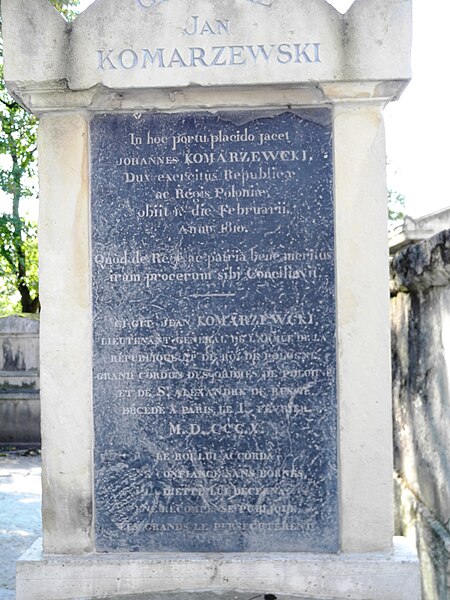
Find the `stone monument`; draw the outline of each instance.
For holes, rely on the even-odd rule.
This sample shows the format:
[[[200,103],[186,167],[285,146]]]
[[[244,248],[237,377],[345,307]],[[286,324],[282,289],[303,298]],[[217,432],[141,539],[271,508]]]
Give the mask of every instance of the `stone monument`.
[[[410,79],[411,1],[360,0],[343,16],[323,0],[193,0],[98,0],[69,25],[45,0],[2,0],[6,78],[11,94],[40,117],[41,370],[44,537],[17,563],[18,600],[130,597],[160,598],[246,598],[273,594],[280,598],[348,598],[356,600],[411,600],[420,598],[417,560],[399,539],[393,542],[392,460],[385,165],[382,108],[400,95]]]

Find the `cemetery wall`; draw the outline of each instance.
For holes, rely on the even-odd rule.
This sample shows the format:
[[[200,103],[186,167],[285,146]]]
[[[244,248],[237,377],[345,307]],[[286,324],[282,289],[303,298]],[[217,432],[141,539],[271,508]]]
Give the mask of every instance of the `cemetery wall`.
[[[450,358],[450,230],[445,230],[432,238],[413,245],[394,256],[391,265],[391,317],[393,372],[394,442],[398,517],[400,532],[416,541],[421,563],[424,600],[447,599],[449,594],[450,512],[450,405],[449,384]]]

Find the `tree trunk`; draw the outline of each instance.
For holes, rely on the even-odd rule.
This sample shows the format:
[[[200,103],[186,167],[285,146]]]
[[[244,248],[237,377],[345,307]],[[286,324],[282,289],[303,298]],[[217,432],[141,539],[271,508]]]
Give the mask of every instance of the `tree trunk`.
[[[32,298],[29,289],[27,285],[22,282],[19,286],[19,290],[21,297],[21,311],[24,313],[38,313],[40,310],[40,304],[39,297]]]

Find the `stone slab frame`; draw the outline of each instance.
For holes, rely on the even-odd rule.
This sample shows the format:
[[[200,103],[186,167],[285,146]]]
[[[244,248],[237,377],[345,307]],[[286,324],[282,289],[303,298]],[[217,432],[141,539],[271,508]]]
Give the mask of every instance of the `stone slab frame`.
[[[324,0],[238,0],[228,4],[213,0],[193,0],[187,13],[185,0],[98,0],[69,26],[46,0],[2,0],[6,81],[12,94],[40,118],[39,143],[40,200],[41,368],[44,553],[37,547],[18,564],[18,599],[78,598],[75,594],[109,596],[132,593],[233,589],[265,591],[272,581],[278,592],[378,600],[418,600],[419,578],[416,560],[399,544],[393,552],[392,444],[389,332],[388,258],[383,107],[400,96],[410,78],[411,0],[359,0],[342,16]],[[339,440],[340,555],[184,555],[180,557],[114,555],[114,560],[94,553],[92,508],[93,500],[92,350],[89,188],[89,121],[96,112],[257,110],[332,106],[334,141]],[[205,65],[196,63],[181,25],[192,15],[227,18],[234,25],[225,48],[271,43],[288,46],[291,58],[288,65],[269,61],[235,64],[240,51],[227,51],[227,68],[214,69],[213,41],[204,41]],[[153,55],[158,47],[176,49],[192,61],[182,72],[168,68],[168,58]],[[152,69],[137,68],[142,59],[132,48],[146,48],[154,38]],[[154,575],[137,577],[143,566]],[[325,583],[318,585],[318,573],[324,574]],[[198,575],[205,568],[212,576]]]
[[[388,313],[388,270],[384,175],[385,157],[383,123],[380,107],[365,103],[363,107],[335,106],[334,144],[347,150],[335,156],[338,355],[339,375],[341,550],[351,552],[383,550],[392,545],[392,433],[390,405],[390,367]],[[43,406],[43,425],[45,481],[52,493],[44,493],[44,543],[49,552],[92,551],[92,443],[91,315],[89,251],[88,117],[79,114],[63,115],[52,114],[41,117],[40,134],[40,165],[41,209],[40,220],[42,313],[41,320],[41,396],[53,399]],[[69,306],[73,321],[63,318]]]

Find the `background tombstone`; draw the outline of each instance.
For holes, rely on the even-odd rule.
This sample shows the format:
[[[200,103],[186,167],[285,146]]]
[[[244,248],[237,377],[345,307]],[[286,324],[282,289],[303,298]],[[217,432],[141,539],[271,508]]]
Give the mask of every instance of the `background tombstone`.
[[[449,400],[447,325],[449,321],[449,260],[446,249],[449,243],[450,231],[446,229],[426,239],[412,244],[393,255],[391,263],[391,325],[393,380],[395,485],[398,529],[417,546],[421,567],[423,600],[448,597],[449,548],[448,516],[450,512],[449,500],[448,447],[448,428]]]
[[[16,315],[0,318],[0,347],[2,351],[2,357],[0,373],[0,444],[24,447],[30,446],[35,447],[40,445],[40,413],[39,390],[39,320],[35,318],[24,317]]]
[[[196,1],[187,5],[180,0],[98,0],[69,27],[45,0],[3,0],[6,78],[11,92],[40,117],[41,251],[41,383],[43,410],[44,538],[18,564],[17,598],[45,599],[175,593],[241,593],[384,600],[419,598],[418,563],[398,539],[393,545],[392,434],[390,402],[385,155],[382,107],[400,95],[410,76],[410,1],[358,1],[344,17],[322,0],[311,2]]]

